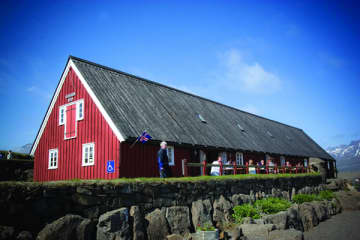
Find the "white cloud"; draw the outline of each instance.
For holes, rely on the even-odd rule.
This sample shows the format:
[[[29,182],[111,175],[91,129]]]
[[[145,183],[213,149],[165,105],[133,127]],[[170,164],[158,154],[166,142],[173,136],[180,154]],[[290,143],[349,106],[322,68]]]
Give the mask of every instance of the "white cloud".
[[[225,67],[225,73],[223,74],[224,78],[222,80],[226,86],[232,89],[244,91],[254,93],[273,93],[279,90],[281,85],[280,78],[275,74],[265,70],[258,62],[251,63],[247,63],[243,58],[239,51],[234,49],[228,51],[223,54],[222,60]]]

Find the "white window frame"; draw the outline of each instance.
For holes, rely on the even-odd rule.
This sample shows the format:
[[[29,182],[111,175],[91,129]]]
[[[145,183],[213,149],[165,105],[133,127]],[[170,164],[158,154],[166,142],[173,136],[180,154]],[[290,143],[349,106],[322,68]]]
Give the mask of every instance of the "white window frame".
[[[227,152],[221,152],[221,156],[222,160],[223,163],[227,163]]]
[[[304,167],[308,167],[308,159],[306,158],[304,158]]]
[[[63,105],[59,107],[59,125],[64,125],[64,140],[72,139],[77,137],[77,122],[84,119],[85,110],[84,99],[79,99],[79,100],[71,102],[67,104]],[[65,132],[66,134],[66,108],[71,105],[74,105],[72,104],[76,104],[75,129],[75,135],[76,136],[67,138]],[[82,103],[83,109],[83,113],[81,118],[79,118],[79,103]],[[61,118],[61,109],[64,109],[64,116],[62,124],[61,121],[60,123]]]
[[[59,126],[64,125],[66,121],[66,106],[62,105],[64,106],[60,106],[59,109]],[[61,118],[61,113],[63,110],[63,118]]]
[[[281,166],[285,166],[286,164],[286,158],[284,156],[280,156],[280,164]]]
[[[236,152],[236,165],[244,165],[244,160],[243,153],[241,152]]]
[[[169,161],[169,166],[175,166],[174,151],[174,146],[167,146],[167,153]],[[171,149],[170,153],[169,150],[169,149]]]
[[[82,99],[76,102],[76,120],[79,121],[84,119],[84,100]],[[82,114],[80,117],[80,104],[82,107]]]
[[[82,145],[82,166],[91,166],[95,165],[95,143],[91,142],[93,143],[86,143]],[[88,163],[87,161],[87,163],[85,162],[86,158],[86,149],[88,149],[88,153],[89,155],[90,154],[90,150],[91,146],[93,150],[93,158],[91,162],[89,156],[88,154]]]
[[[58,167],[58,160],[59,156],[58,154],[58,150],[57,148],[55,149],[49,149],[48,167],[48,169],[57,169]],[[53,158],[53,162],[52,160]]]

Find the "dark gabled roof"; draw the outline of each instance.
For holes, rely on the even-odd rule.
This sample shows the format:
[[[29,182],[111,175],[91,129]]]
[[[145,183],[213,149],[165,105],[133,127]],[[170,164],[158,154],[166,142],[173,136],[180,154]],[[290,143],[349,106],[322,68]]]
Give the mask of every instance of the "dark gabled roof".
[[[118,129],[126,140],[132,139],[140,135],[146,129],[154,140],[165,140],[170,142],[197,145],[271,153],[287,155],[325,158],[330,159],[333,158],[300,129],[271,120],[252,114],[191,94],[126,73],[71,56],[72,60]],[[199,120],[199,114],[204,118],[206,122]],[[238,125],[243,128],[243,132]]]

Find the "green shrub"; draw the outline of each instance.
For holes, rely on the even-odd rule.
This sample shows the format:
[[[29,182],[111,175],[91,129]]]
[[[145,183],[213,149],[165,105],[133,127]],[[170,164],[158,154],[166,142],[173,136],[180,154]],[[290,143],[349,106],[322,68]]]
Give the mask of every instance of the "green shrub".
[[[196,227],[196,231],[215,231],[215,227],[210,224],[206,224],[202,226],[199,225]]]
[[[329,190],[325,190],[323,191],[322,191],[318,194],[298,194],[293,197],[292,201],[295,203],[300,204],[306,202],[316,201],[329,200],[333,199],[335,196],[333,192]]]
[[[250,217],[254,219],[259,219],[260,217],[260,211],[254,206],[250,204],[242,204],[244,205],[239,205],[234,207],[233,210],[234,212],[232,216],[237,223],[242,223],[243,218],[248,217]]]
[[[291,206],[291,202],[288,201],[284,199],[269,197],[271,198],[269,198],[258,200],[254,203],[255,207],[259,209],[262,213],[268,214],[272,214],[277,213],[281,211],[283,211],[287,209]]]
[[[305,202],[310,202],[315,200],[316,199],[316,195],[312,194],[296,194],[293,198],[292,200],[294,203],[301,204]]]
[[[319,194],[319,196],[321,200],[332,200],[335,196],[335,194],[330,190],[323,190],[325,191],[321,191]]]

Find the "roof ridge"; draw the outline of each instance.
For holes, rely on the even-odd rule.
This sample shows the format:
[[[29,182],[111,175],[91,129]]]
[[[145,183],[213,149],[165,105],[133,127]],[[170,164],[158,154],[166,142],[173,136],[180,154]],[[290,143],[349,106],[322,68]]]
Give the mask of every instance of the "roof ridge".
[[[207,101],[226,107],[246,114],[259,118],[273,122],[282,125],[303,131],[301,128],[295,127],[278,121],[261,116],[251,113],[245,111],[216,101],[207,98],[191,93],[162,84],[136,75],[125,72],[103,65],[87,60],[77,57],[70,55],[69,54],[69,59],[74,59],[97,67],[120,74],[135,78],[138,80],[144,81],[144,82],[156,85],[170,89],[179,92]]]

